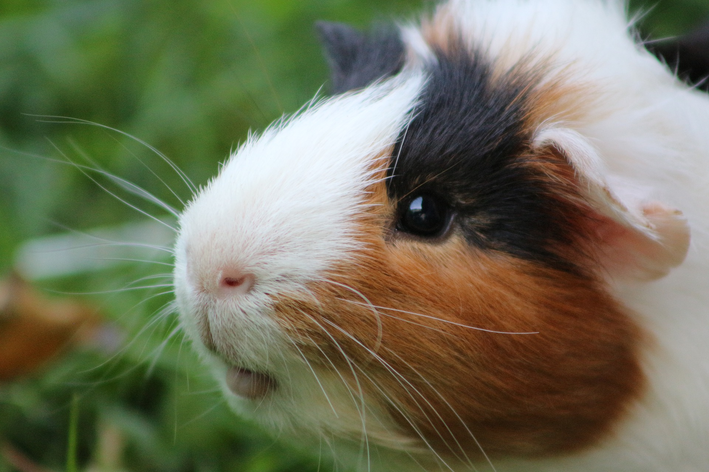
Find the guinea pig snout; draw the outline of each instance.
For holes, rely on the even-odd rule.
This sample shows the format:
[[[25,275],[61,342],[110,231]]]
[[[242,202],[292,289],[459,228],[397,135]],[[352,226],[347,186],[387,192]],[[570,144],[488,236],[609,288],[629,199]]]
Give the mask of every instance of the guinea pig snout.
[[[245,295],[250,292],[255,284],[255,278],[253,274],[247,272],[231,269],[233,270],[222,270],[218,277],[218,286],[216,292],[217,296],[221,298],[225,298]]]
[[[250,293],[256,284],[256,278],[254,274],[248,271],[232,266],[217,268],[197,268],[197,264],[192,263],[188,260],[187,267],[187,278],[194,289],[199,292],[214,296],[220,299],[227,299],[235,297],[241,297]]]

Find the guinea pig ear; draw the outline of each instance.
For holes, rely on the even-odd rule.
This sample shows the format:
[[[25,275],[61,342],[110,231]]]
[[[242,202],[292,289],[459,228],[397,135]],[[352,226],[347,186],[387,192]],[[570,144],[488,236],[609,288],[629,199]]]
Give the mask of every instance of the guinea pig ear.
[[[316,26],[325,49],[325,53],[331,69],[332,93],[337,94],[350,90],[362,88],[379,79],[391,76],[399,72],[403,66],[405,55],[404,45],[397,30],[381,28],[376,30],[369,34],[363,33],[345,24],[326,22],[317,22]]]
[[[629,182],[607,177],[602,160],[595,149],[582,135],[570,129],[562,128],[547,128],[539,131],[534,140],[536,150],[551,150],[561,154],[574,170],[575,183],[584,199],[595,214],[591,218],[600,250],[599,255],[601,265],[614,280],[653,280],[665,276],[670,270],[683,262],[689,248],[690,230],[687,220],[679,210],[650,199],[640,190]]]

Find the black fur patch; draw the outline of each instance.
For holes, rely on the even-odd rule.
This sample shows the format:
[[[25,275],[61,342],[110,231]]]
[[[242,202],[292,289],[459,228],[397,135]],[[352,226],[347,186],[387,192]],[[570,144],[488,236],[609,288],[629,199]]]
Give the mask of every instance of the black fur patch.
[[[524,259],[542,262],[563,270],[573,270],[575,266],[560,255],[559,247],[568,247],[572,240],[566,221],[569,206],[554,196],[542,177],[529,166],[522,165],[530,145],[530,130],[525,129],[524,119],[529,101],[525,94],[530,80],[536,79],[513,72],[493,83],[491,65],[480,55],[470,53],[461,49],[457,52],[449,53],[437,52],[438,63],[429,66],[429,79],[420,99],[420,104],[415,117],[408,128],[402,131],[392,156],[387,189],[392,201],[401,201],[420,192],[436,194],[446,200],[456,214],[455,221],[469,242],[483,249],[501,251]]]
[[[369,34],[362,33],[347,25],[336,23],[320,22],[316,25],[325,48],[326,55],[331,69],[332,93],[337,94],[351,90],[365,87],[379,79],[391,76],[399,72],[404,64],[405,52],[403,43],[397,30],[391,29],[378,29]]]

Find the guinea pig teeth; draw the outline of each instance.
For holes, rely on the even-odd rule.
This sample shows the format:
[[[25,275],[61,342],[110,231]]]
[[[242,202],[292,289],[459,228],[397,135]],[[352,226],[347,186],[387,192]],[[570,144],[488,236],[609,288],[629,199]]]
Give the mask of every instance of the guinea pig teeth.
[[[266,374],[252,371],[241,367],[231,367],[226,374],[226,383],[231,392],[242,397],[253,400],[262,399],[277,388],[277,383],[272,377]]]

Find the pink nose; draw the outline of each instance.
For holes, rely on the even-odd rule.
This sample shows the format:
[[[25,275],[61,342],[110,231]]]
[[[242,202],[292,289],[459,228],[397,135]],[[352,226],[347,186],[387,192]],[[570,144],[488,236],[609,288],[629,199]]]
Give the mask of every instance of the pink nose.
[[[248,293],[253,287],[255,282],[255,278],[252,274],[235,271],[229,271],[225,270],[221,272],[219,284],[217,291],[217,295],[223,298],[244,295]]]

